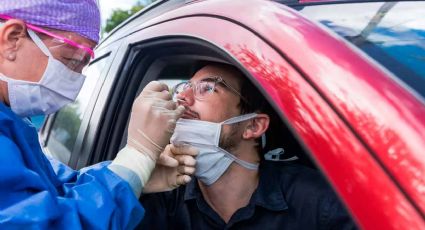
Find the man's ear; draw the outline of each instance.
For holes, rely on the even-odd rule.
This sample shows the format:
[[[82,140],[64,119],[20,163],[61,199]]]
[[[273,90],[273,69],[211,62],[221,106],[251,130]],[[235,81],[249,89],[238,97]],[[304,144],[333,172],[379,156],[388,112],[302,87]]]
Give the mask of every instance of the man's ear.
[[[21,46],[23,42],[26,37],[26,27],[25,23],[21,20],[14,19],[10,19],[3,24],[0,28],[0,54],[2,58],[13,62],[16,58],[17,52]]]
[[[270,121],[270,117],[266,114],[257,114],[257,117],[256,117],[249,121],[247,125],[243,134],[243,138],[248,139],[254,139],[258,138],[267,131]]]

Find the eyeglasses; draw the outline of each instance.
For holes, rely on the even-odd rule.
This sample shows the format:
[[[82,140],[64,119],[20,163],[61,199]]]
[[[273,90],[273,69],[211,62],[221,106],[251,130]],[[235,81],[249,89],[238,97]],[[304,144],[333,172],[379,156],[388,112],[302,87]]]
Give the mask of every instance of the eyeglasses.
[[[69,68],[73,70],[81,69],[88,64],[91,58],[94,58],[94,54],[93,50],[89,47],[79,44],[70,39],[53,33],[49,31],[33,25],[31,24],[25,23],[27,27],[35,32],[54,38],[50,42],[52,45],[48,47],[52,54],[56,57],[55,54],[59,53],[58,48],[60,48],[60,54],[61,58],[56,58],[63,63]],[[13,19],[13,18],[7,15],[0,14],[0,19],[6,20]]]
[[[174,101],[178,101],[177,96],[181,93],[189,89],[190,87],[193,91],[194,97],[199,100],[203,100],[213,94],[217,85],[221,85],[228,89],[232,92],[239,96],[245,103],[249,104],[247,100],[234,88],[228,84],[220,77],[216,77],[212,76],[213,77],[208,77],[194,83],[189,81],[183,82],[180,83],[173,87],[172,92],[172,97]]]

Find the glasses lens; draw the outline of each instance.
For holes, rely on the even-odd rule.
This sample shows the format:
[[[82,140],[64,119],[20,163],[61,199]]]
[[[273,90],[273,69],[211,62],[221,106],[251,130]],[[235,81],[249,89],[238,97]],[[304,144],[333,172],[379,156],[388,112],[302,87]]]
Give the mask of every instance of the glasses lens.
[[[203,99],[207,96],[214,92],[215,84],[214,82],[208,81],[199,81],[196,86],[195,94],[194,96],[199,99]]]
[[[34,28],[37,34],[48,48],[50,52],[56,60],[61,62],[71,70],[80,73],[83,69],[90,61],[92,56],[91,49],[80,45],[72,41],[72,36],[61,37],[50,32],[39,28]]]
[[[204,99],[213,93],[215,88],[215,83],[212,81],[201,81],[196,83],[184,82],[178,84],[173,88],[172,95],[174,101],[177,101],[177,96],[181,93],[187,90],[192,87],[192,84],[195,84],[193,92],[194,92],[194,97],[201,100]]]
[[[50,44],[52,44],[52,45],[48,47],[53,56],[73,71],[77,72],[81,72],[86,65],[90,62],[91,57],[89,53],[83,49],[78,48],[74,46],[70,45],[66,43],[60,43],[60,41],[56,40]]]
[[[184,91],[189,87],[189,83],[187,82],[182,82],[173,87],[172,92],[172,97],[173,101],[177,102],[177,96]]]

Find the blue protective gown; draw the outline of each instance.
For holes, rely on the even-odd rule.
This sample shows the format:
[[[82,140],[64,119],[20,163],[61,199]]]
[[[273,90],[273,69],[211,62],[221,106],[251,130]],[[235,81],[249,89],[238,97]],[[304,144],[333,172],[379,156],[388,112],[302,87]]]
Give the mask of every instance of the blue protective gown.
[[[144,210],[138,201],[128,183],[115,174],[106,167],[110,162],[105,162],[76,171],[57,161],[46,158],[41,149],[35,128],[16,115],[2,103],[0,103],[0,229],[132,229],[143,218]]]

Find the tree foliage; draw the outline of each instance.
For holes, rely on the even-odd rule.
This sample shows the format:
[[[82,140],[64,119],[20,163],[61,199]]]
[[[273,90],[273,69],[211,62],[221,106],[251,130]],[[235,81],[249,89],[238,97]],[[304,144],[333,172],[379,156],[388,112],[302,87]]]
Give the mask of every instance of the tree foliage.
[[[127,10],[115,9],[112,14],[110,18],[107,19],[105,29],[104,27],[104,31],[108,33],[109,32],[111,31],[117,26],[131,16],[139,11],[144,8],[144,5],[142,3],[138,2],[133,6],[132,6],[130,10]]]
[[[60,110],[60,111],[56,116],[54,126],[55,133],[53,134],[55,137],[57,139],[66,146],[66,148],[72,151],[76,140],[81,123],[80,113],[78,111],[79,104],[77,100],[75,103],[67,106]]]

